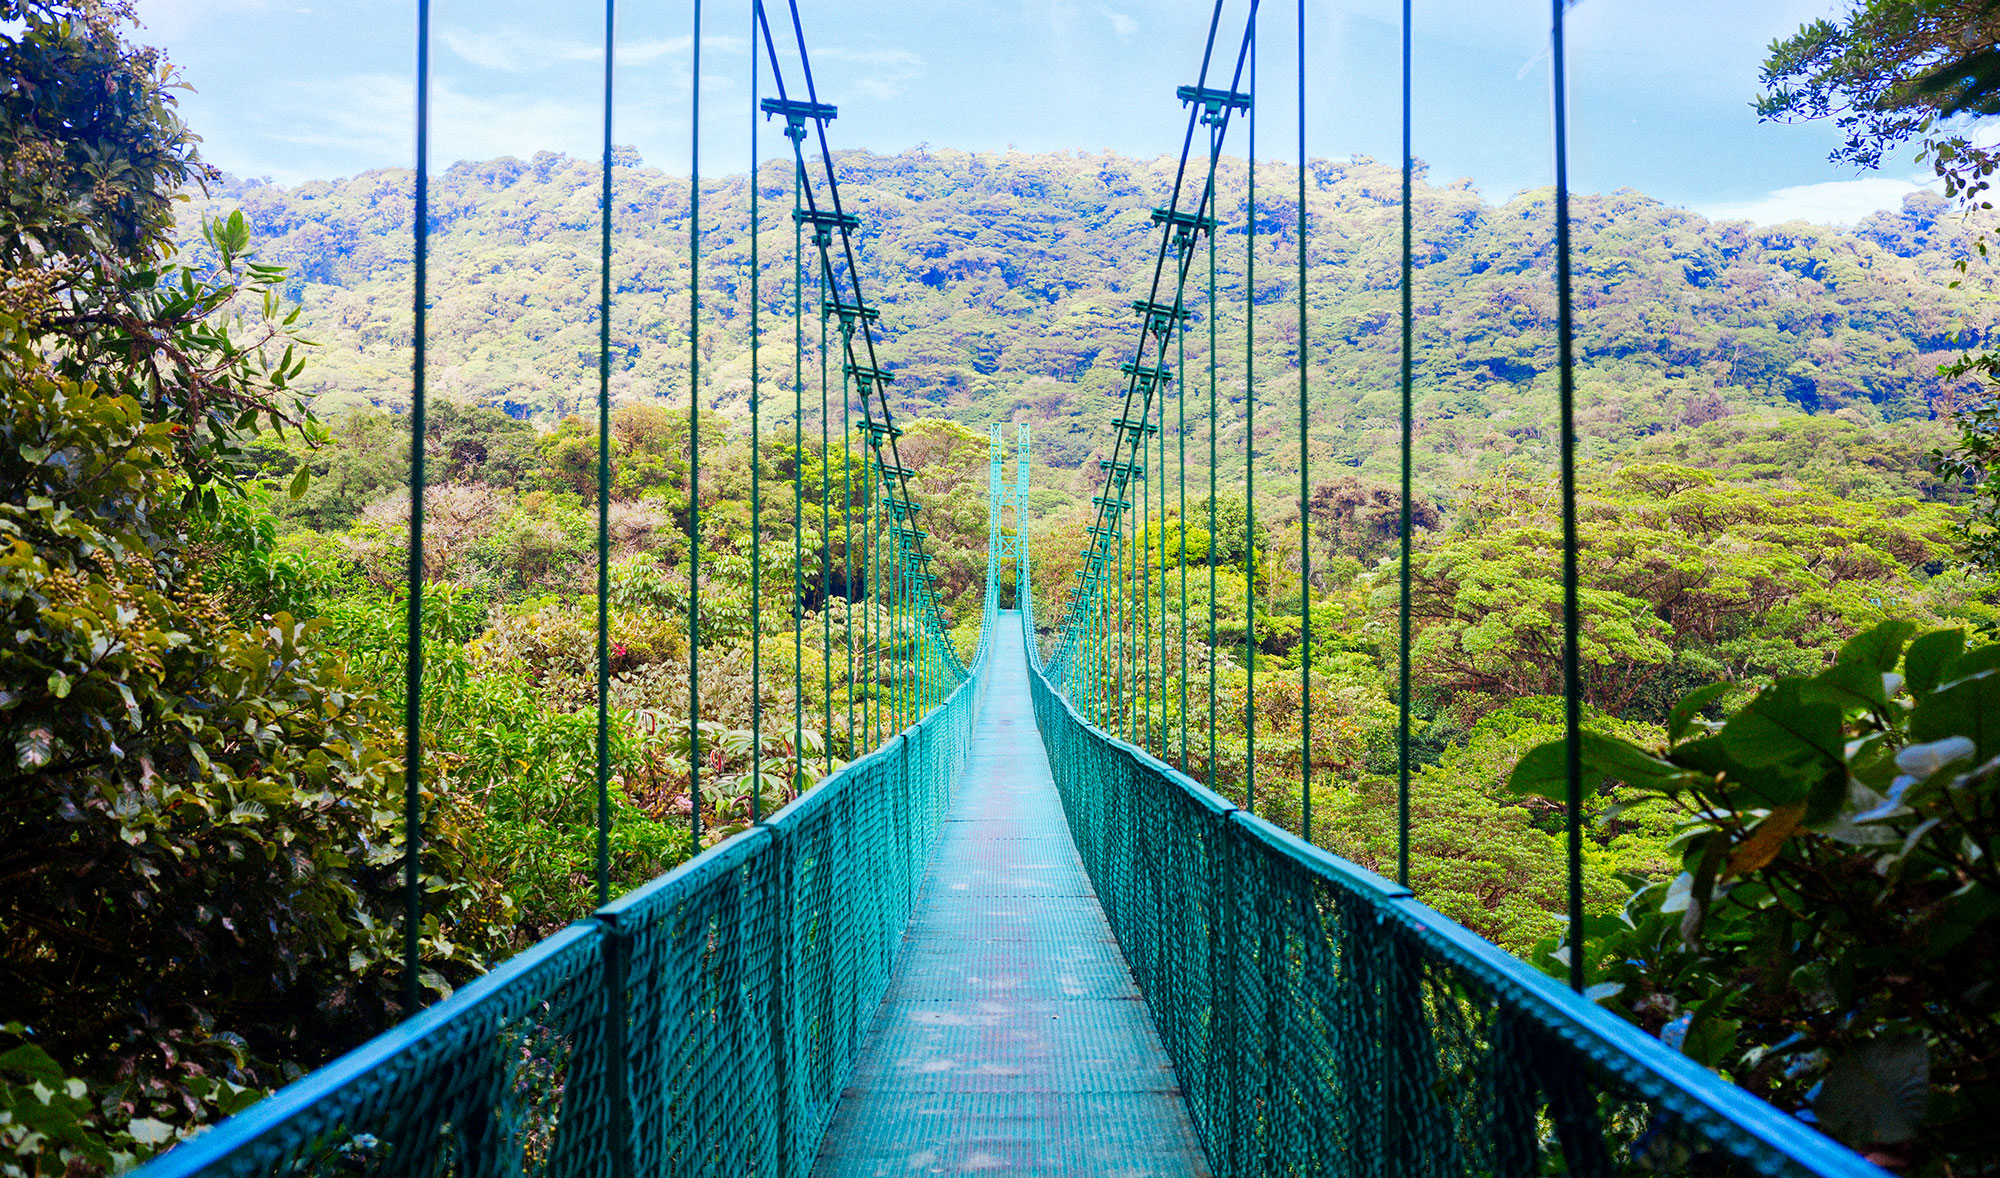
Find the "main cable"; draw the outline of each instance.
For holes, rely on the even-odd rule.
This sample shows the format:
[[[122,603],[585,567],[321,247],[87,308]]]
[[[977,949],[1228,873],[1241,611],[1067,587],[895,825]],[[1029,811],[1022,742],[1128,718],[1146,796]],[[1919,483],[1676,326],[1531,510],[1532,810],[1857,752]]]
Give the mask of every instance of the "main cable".
[[[913,722],[927,705],[969,674],[947,635],[924,548],[925,533],[915,526],[916,505],[908,487],[912,472],[902,464],[886,387],[894,378],[878,365],[871,324],[880,316],[863,299],[854,235],[860,220],[844,211],[826,126],[838,111],[819,102],[797,4],[788,4],[809,101],[795,102],[789,96],[768,16],[759,5],[755,21],[769,59],[778,97],[759,102],[765,113],[784,113],[795,156],[794,226],[812,225],[821,263],[816,277],[822,296],[822,338],[831,315],[841,318],[844,426],[851,421],[852,400],[846,397],[846,379],[852,377],[862,404],[861,429],[868,434],[869,467],[882,478],[884,494],[876,535],[890,539],[897,558],[889,609],[889,632],[899,647],[903,606],[909,606],[910,681],[904,691],[899,669],[891,675],[892,716],[901,723],[903,702],[909,705]],[[822,607],[830,598],[830,470],[823,461],[820,529],[827,545],[821,559]],[[805,162],[804,141],[814,124],[830,210],[822,210]],[[823,618],[825,721],[831,741],[831,617]],[[801,365],[795,363],[795,434],[803,457],[803,385]],[[823,358],[822,455],[830,461],[830,406]],[[851,546],[851,460],[843,467],[843,487],[848,490],[844,532]],[[795,524],[804,488],[795,476]],[[803,288],[803,258],[795,260],[795,282]],[[794,639],[796,655],[802,642],[803,606]],[[804,593],[802,567],[794,565],[800,601]],[[795,702],[795,728],[802,726],[802,703]],[[794,329],[800,353],[804,345],[801,321]],[[802,293],[795,295],[795,320],[799,318]],[[840,265],[835,264],[834,236],[838,234]],[[852,560],[851,547],[842,564],[845,575]],[[802,234],[795,231],[795,247],[802,252]]]
[[[802,509],[804,491],[803,374],[804,339],[802,314],[804,278],[803,231],[801,194],[804,182],[804,165],[795,163],[793,212],[794,234],[793,266],[794,358],[793,540],[794,715],[792,791],[802,792],[805,781],[803,734],[803,637],[805,588],[803,562],[804,535]],[[761,18],[762,3],[755,8]]]
[[[1149,334],[1158,334],[1156,317],[1162,308],[1160,288],[1170,245],[1179,243],[1181,256],[1192,239],[1189,227],[1198,234],[1202,219],[1199,211],[1191,216],[1180,212],[1178,206],[1196,126],[1204,122],[1204,96],[1224,0],[1215,0],[1193,100],[1183,87],[1183,102],[1191,108],[1168,205],[1154,214],[1155,221],[1163,225],[1163,235],[1154,262],[1154,271],[1148,301],[1138,307],[1146,317]],[[1108,546],[1122,543],[1124,513],[1132,506],[1123,496],[1132,462],[1120,467],[1119,456],[1132,416],[1133,400],[1142,387],[1148,400],[1160,374],[1156,365],[1149,373],[1144,363],[1147,335],[1142,334],[1136,358],[1124,368],[1127,379],[1111,456],[1099,464],[1110,473],[1106,491],[1117,490],[1116,498],[1109,494],[1097,497],[1097,512],[1090,532],[1095,538],[1092,553],[1109,557]],[[1072,591],[1071,610],[1053,664],[1061,676],[1077,633],[1077,609],[1092,598],[1103,571],[1103,560],[1093,557],[1085,568],[1084,583]],[[1180,308],[1179,288],[1185,285],[1186,267],[1184,256],[1178,268],[1177,296],[1169,326],[1177,325]],[[1107,525],[1106,513],[1115,513],[1117,518]],[[1159,346],[1164,353],[1165,338],[1162,334]],[[1204,208],[1209,193],[1203,193]]]
[[[1255,424],[1256,391],[1254,383],[1256,186],[1255,135],[1258,110],[1253,102],[1247,113],[1248,135],[1246,210],[1245,359],[1245,483],[1246,489],[1245,544],[1245,645],[1246,688],[1244,713],[1246,740],[1245,781],[1246,811],[1256,814],[1256,699],[1255,581],[1257,564],[1255,542]],[[1256,85],[1256,9],[1252,8],[1249,38],[1251,92],[1254,100]]]
[[[748,190],[750,218],[749,264],[750,268],[749,364],[750,374],[751,594],[751,672],[752,686],[751,821],[760,822],[763,785],[762,756],[761,632],[763,628],[763,603],[761,593],[761,536],[760,377],[759,366],[761,282],[759,259],[760,208],[759,101],[760,70],[757,53],[751,54],[750,159]],[[752,0],[751,14],[753,46],[761,0]]]

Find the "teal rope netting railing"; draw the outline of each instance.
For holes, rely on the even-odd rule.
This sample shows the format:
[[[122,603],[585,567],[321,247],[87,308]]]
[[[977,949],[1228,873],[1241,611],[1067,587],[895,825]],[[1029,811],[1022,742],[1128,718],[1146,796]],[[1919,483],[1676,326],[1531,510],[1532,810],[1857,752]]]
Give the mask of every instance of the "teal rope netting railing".
[[[406,1022],[147,1165],[146,1178],[339,1172],[419,1176],[806,1174],[882,990],[965,757],[998,600],[989,574],[979,655],[966,666],[946,633],[913,498],[868,326],[877,316],[861,299],[854,218],[843,213],[825,125],[836,110],[817,101],[797,7],[791,21],[811,101],[791,103],[762,1],[750,5],[781,98],[751,103],[752,146],[759,117],[783,114],[794,150],[798,227],[813,229],[824,318],[838,316],[848,379],[859,396],[868,467],[861,498],[877,524],[861,587],[847,571],[845,592],[865,607],[863,628],[894,635],[871,648],[880,670],[867,753],[849,736],[850,761],[777,813],[703,852],[698,779],[691,787],[690,862],[619,900],[609,902],[608,502],[612,487],[611,412],[614,2],[605,0],[603,170],[599,200],[598,563],[596,745],[598,911],[421,1011],[423,574],[431,26],[429,0],[418,0],[414,327],[405,770]],[[700,143],[693,136],[689,192],[689,729],[696,772],[701,758],[701,217]],[[762,575],[761,384],[752,362],[752,578]],[[752,229],[752,349],[760,344],[761,279]],[[802,146],[808,122],[818,124],[820,176],[811,178]],[[794,741],[792,785],[801,791],[817,777]],[[852,564],[852,490],[844,484],[842,537]],[[803,637],[806,582],[795,578],[795,641]],[[794,256],[794,307],[803,306],[803,250]],[[700,77],[701,4],[693,4],[695,76]],[[824,540],[833,538],[824,477],[819,513]],[[761,636],[753,635],[753,678],[761,699]],[[794,478],[794,523],[803,515],[804,482]],[[831,631],[822,620],[824,664],[835,663]],[[853,666],[855,601],[843,637]],[[762,781],[761,715],[753,771]],[[752,226],[760,215],[753,173]]]
[[[1096,893],[1148,1005],[1215,1175],[1613,1175],[1666,1174],[1883,1177],[1882,1171],[1422,905],[1405,889],[1298,839],[1091,723],[1041,668],[1030,628],[1031,683],[1037,718],[1072,832]]]
[[[1302,640],[1299,802],[1304,840],[1257,816],[1256,380],[1256,0],[1250,0],[1228,90],[1208,86],[1225,0],[1216,0],[1197,85],[1179,91],[1194,106],[1168,206],[1153,215],[1163,229],[1137,357],[1129,362],[1092,527],[1045,667],[1030,605],[1024,607],[1037,718],[1078,849],[1178,1073],[1198,1133],[1216,1174],[1610,1174],[1881,1175],[1872,1164],[1722,1080],[1582,996],[1581,954],[1572,954],[1568,989],[1417,902],[1408,888],[1411,738],[1411,515],[1414,417],[1410,3],[1402,4],[1402,300],[1397,869],[1395,884],[1312,845],[1309,407],[1305,0],[1298,0],[1298,398]],[[1171,740],[1166,723],[1167,613],[1150,609],[1156,570],[1165,603],[1166,561],[1149,539],[1167,529],[1166,498],[1145,483],[1154,393],[1167,393],[1170,336],[1186,369],[1186,287],[1200,237],[1208,237],[1208,641],[1201,645],[1181,614],[1181,731]],[[1237,782],[1218,780],[1218,437],[1216,171],[1231,113],[1250,123],[1244,206],[1244,604],[1240,710],[1244,756]],[[1580,691],[1564,17],[1567,0],[1552,0],[1557,317],[1564,597],[1562,621],[1567,743],[1568,928],[1582,929]],[[1207,786],[1187,776],[1189,646],[1208,689]],[[1210,129],[1208,176],[1189,213],[1179,208],[1197,123]],[[1182,397],[1179,531],[1186,532],[1185,401]],[[1031,604],[1024,538],[1018,595]],[[1152,678],[1157,622],[1160,678]],[[1165,762],[1178,746],[1181,771]]]
[[[1885,1178],[1884,1172],[1421,904],[1407,889],[1294,837],[1093,722],[1040,659],[1030,587],[1032,550],[1023,521],[1017,568],[1036,717],[1076,847],[1175,1069],[1193,1123],[1217,1178],[1257,1175],[1674,1175]]]
[[[272,1175],[363,1173],[395,1178],[644,1175],[805,1175],[880,998],[932,847],[963,767],[984,666],[983,648],[966,678],[926,718],[772,816],[520,955],[436,1006],[148,1165],[143,1178],[265,1178]]]

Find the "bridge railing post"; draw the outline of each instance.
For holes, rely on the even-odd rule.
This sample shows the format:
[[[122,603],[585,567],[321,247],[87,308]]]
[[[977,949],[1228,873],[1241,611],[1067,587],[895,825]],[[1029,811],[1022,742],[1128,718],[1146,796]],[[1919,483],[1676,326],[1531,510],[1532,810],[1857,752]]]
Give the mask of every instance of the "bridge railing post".
[[[771,854],[775,855],[778,980],[771,993],[768,1016],[776,1097],[775,1103],[777,1172],[783,1178],[804,1177],[805,1171],[798,1169],[795,1135],[799,1121],[793,1047],[795,1040],[794,1016],[795,946],[796,875],[794,846],[786,827],[771,825]]]
[[[634,1178],[636,1171],[632,1113],[629,990],[631,943],[629,934],[620,928],[616,919],[599,918],[598,922],[605,930],[603,976],[604,1078],[608,1109],[609,1171],[612,1178]]]

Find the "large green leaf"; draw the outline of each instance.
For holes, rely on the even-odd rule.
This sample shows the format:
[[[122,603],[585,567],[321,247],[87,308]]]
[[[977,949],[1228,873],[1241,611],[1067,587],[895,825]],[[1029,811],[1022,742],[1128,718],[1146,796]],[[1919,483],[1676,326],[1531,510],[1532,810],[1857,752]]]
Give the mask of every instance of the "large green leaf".
[[[1914,623],[1899,619],[1884,622],[1851,638],[1838,652],[1836,663],[1843,666],[1857,666],[1884,673],[1893,671],[1901,657],[1904,645],[1917,628]]]
[[[1746,766],[1793,768],[1816,780],[1826,767],[1843,761],[1842,710],[1826,700],[1806,698],[1808,680],[1784,678],[1747,705],[1726,723],[1718,736],[1733,757]]]
[[[1681,699],[1670,712],[1666,724],[1669,740],[1680,741],[1703,710],[1730,690],[1731,684],[1714,683],[1698,688]]]
[[[1882,1035],[1864,1042],[1837,1058],[1829,1069],[1813,1101],[1813,1111],[1822,1126],[1834,1137],[1852,1146],[1893,1144],[1914,1138],[1926,1109],[1929,1075],[1929,1051],[1921,1034]]]
[[[1919,697],[1932,691],[1941,682],[1945,669],[1963,651],[1965,632],[1961,629],[1927,632],[1910,644],[1905,660],[1905,672],[1910,692]]]
[[[1953,736],[1962,736],[1973,740],[1981,762],[2000,754],[2000,671],[1989,670],[1957,681],[1920,699],[1910,716],[1910,734],[1914,740],[1922,742],[1938,741]]]
[[[1889,688],[1885,680],[1886,673],[1867,663],[1845,661],[1814,677],[1801,689],[1800,698],[1805,703],[1831,703],[1847,716],[1883,711],[1888,705]]]
[[[1645,788],[1668,791],[1686,783],[1688,775],[1684,769],[1626,741],[1587,731],[1580,734],[1583,787],[1588,790],[1608,776]],[[1509,787],[1513,792],[1544,797],[1561,803],[1568,800],[1567,745],[1563,739],[1542,743],[1522,757],[1509,777]]]

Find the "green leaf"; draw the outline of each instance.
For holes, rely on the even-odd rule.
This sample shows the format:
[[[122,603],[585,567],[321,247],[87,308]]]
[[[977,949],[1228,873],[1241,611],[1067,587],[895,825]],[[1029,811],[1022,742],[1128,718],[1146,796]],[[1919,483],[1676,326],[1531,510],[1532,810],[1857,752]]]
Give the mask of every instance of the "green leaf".
[[[2000,668],[2000,644],[1993,644],[1969,649],[1948,664],[1941,681],[1947,683],[1968,677],[1983,671]]]
[[[1688,775],[1681,767],[1659,758],[1630,742],[1590,732],[1580,733],[1582,776],[1586,790],[1604,777],[1614,777],[1636,786],[1664,790],[1676,789],[1687,782]],[[1567,746],[1565,740],[1554,740],[1535,747],[1522,757],[1509,777],[1509,787],[1514,793],[1535,795],[1566,804],[1568,796]]]
[[[140,1117],[131,1121],[127,1127],[127,1131],[139,1144],[156,1147],[174,1139],[175,1131],[171,1124],[148,1117]]]
[[[43,1049],[34,1044],[21,1044],[0,1055],[0,1072],[13,1072],[21,1074],[54,1088],[60,1088],[64,1080],[62,1069]]]
[[[1962,629],[1933,631],[1923,635],[1911,643],[1905,657],[1905,669],[1908,685],[1912,694],[1919,697],[1932,691],[1941,682],[1945,667],[1958,657],[1963,648],[1965,633]]]
[[[1688,875],[1686,906],[1680,926],[1681,939],[1688,945],[1696,944],[1709,907],[1713,899],[1715,878],[1724,854],[1729,849],[1729,840],[1718,832],[1709,835],[1703,846],[1702,853],[1693,870]]]
[[[1835,765],[1830,767],[1809,789],[1805,823],[1816,827],[1829,821],[1838,815],[1848,798],[1850,778],[1844,766]]]
[[[1884,673],[1872,665],[1856,662],[1838,663],[1810,680],[1800,690],[1801,701],[1830,703],[1849,716],[1883,711],[1888,705],[1888,691]]]
[[[223,223],[219,243],[227,253],[240,253],[248,247],[250,234],[249,223],[239,208],[233,211]]]
[[[1730,690],[1730,684],[1715,683],[1701,687],[1690,693],[1674,706],[1668,717],[1666,725],[1669,741],[1679,742],[1705,708]]]
[[[1915,624],[1906,620],[1890,620],[1855,636],[1842,646],[1836,658],[1837,665],[1859,666],[1883,673],[1892,672],[1900,659],[1904,645],[1917,628]]]
[[[1734,993],[1724,993],[1703,1001],[1694,1010],[1681,1043],[1682,1053],[1709,1069],[1719,1067],[1735,1043],[1741,1028],[1741,1022],[1720,1017],[1735,998]]]
[[[1928,1047],[1921,1034],[1888,1034],[1865,1041],[1833,1062],[1812,1102],[1815,1116],[1828,1133],[1852,1147],[1904,1142],[1915,1136],[1924,1114],[1928,1092],[1929,1070]]]
[[[48,764],[52,756],[53,734],[48,727],[39,727],[18,735],[16,743],[17,767],[24,770],[38,769]]]
[[[309,487],[311,475],[309,466],[301,464],[289,485],[289,497],[294,500],[300,499]]]
[[[1747,768],[1778,768],[1783,776],[1797,778],[1800,788],[1819,779],[1829,766],[1844,764],[1841,708],[1821,700],[1809,700],[1804,697],[1807,680],[1784,678],[1747,705],[1726,723],[1717,737],[1732,757]]]
[[[2000,671],[1985,671],[1968,678],[1960,679],[1922,698],[1910,715],[1910,736],[1917,742],[1935,742],[1954,736],[1968,737],[1976,746],[1978,759],[1983,761],[2000,753]]]

